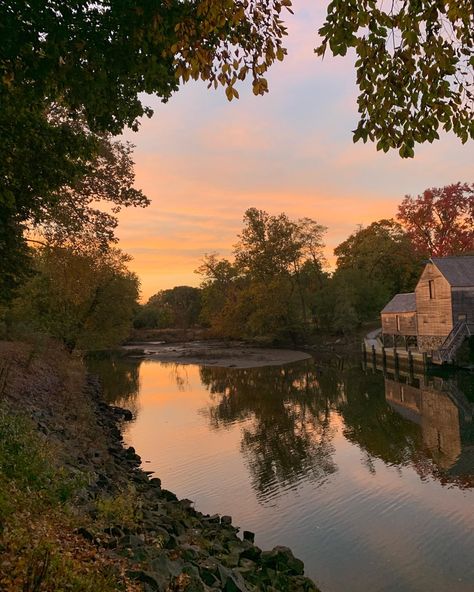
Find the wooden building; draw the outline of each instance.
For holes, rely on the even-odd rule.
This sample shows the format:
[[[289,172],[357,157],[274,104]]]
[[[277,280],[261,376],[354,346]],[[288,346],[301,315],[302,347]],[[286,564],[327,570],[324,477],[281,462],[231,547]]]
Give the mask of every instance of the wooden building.
[[[384,340],[390,337],[395,345],[401,335],[406,346],[410,337],[416,337],[416,347],[418,351],[430,353],[435,361],[440,362],[451,361],[457,350],[467,336],[474,335],[474,256],[459,256],[456,257],[433,258],[428,261],[419,280],[414,293],[396,295],[381,312],[382,332]]]
[[[381,312],[382,330],[382,335],[389,335],[393,338],[393,342],[396,342],[397,338],[401,337],[405,338],[417,335],[416,302],[415,293],[404,293],[395,295],[392,299],[384,308]]]

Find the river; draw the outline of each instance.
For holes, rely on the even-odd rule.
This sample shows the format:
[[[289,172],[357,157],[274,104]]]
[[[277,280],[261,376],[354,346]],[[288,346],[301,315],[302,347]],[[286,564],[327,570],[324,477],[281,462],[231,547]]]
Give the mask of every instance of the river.
[[[136,419],[126,428],[125,441],[139,452],[146,470],[155,471],[164,487],[195,502],[195,507],[205,513],[231,514],[236,525],[256,533],[256,543],[265,550],[279,544],[289,546],[305,563],[306,573],[325,592],[472,592],[474,585],[474,376],[465,373],[404,378],[361,368],[356,364],[343,370],[323,366],[312,360],[278,367],[233,369],[126,359],[91,361],[91,368],[101,376],[108,399],[133,410]]]

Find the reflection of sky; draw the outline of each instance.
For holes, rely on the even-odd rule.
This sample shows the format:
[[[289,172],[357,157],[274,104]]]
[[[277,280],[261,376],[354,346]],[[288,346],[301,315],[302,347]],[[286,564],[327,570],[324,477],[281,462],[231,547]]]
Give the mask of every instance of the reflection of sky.
[[[143,296],[147,298],[158,289],[186,283],[196,285],[200,279],[193,273],[203,253],[216,250],[227,256],[240,228],[243,211],[253,206],[275,213],[284,211],[294,217],[310,216],[329,227],[327,238],[328,254],[360,224],[394,215],[398,204],[406,193],[417,194],[427,187],[439,186],[458,181],[472,181],[473,143],[463,146],[451,136],[443,136],[441,141],[418,148],[416,160],[401,160],[397,154],[377,153],[373,145],[353,144],[351,133],[357,122],[355,76],[352,57],[334,59],[328,56],[322,61],[313,54],[317,27],[322,23],[325,1],[300,0],[295,3],[295,16],[289,18],[288,58],[273,67],[269,75],[270,93],[263,97],[254,97],[248,85],[240,89],[241,100],[228,103],[222,91],[209,91],[203,83],[188,83],[164,106],[152,97],[145,101],[155,109],[155,117],[144,121],[138,134],[129,133],[125,136],[137,145],[135,154],[137,183],[154,202],[147,210],[126,211],[121,217],[119,232],[122,247],[134,257],[133,267],[142,280]]]
[[[444,487],[432,478],[422,478],[410,467],[387,466],[381,459],[371,459],[369,470],[366,452],[344,437],[345,426],[343,417],[335,411],[330,413],[331,449],[337,470],[316,480],[303,476],[298,483],[279,488],[267,499],[252,489],[248,463],[253,459],[243,453],[241,442],[244,429],[252,429],[252,417],[216,429],[211,426],[207,409],[220,400],[218,394],[214,401],[201,383],[197,366],[174,367],[150,361],[140,367],[140,412],[136,422],[128,427],[127,440],[148,463],[144,467],[156,471],[164,487],[193,500],[200,511],[232,515],[237,526],[257,532],[257,545],[267,549],[278,544],[289,545],[305,562],[307,574],[314,578],[325,592],[359,591],[384,592],[471,591],[474,578],[472,559],[474,540],[473,492]],[[185,386],[181,390],[177,387],[176,378]]]

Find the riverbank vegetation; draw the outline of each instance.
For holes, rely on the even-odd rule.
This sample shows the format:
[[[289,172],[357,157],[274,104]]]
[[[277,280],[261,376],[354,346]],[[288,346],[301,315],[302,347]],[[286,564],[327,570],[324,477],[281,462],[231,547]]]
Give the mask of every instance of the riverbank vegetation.
[[[0,555],[1,559],[0,588],[6,592],[22,590],[29,592],[67,590],[77,592],[139,590],[125,575],[125,563],[119,558],[112,560],[103,549],[84,538],[77,529],[90,525],[89,505],[93,498],[88,496],[97,486],[98,457],[106,454],[107,440],[97,421],[94,407],[87,392],[84,368],[80,359],[71,357],[57,342],[51,340],[41,346],[15,342],[0,342]]]
[[[360,226],[344,241],[335,248],[336,268],[330,272],[323,253],[326,228],[314,220],[307,218],[292,220],[284,213],[275,215],[253,208],[245,211],[242,228],[230,258],[221,258],[215,253],[205,255],[197,271],[201,278],[200,290],[184,286],[159,292],[140,308],[134,322],[137,329],[164,329],[172,327],[184,330],[197,325],[208,327],[210,335],[276,344],[317,342],[319,337],[329,333],[349,336],[366,323],[376,322],[384,305],[396,294],[414,289],[424,262],[431,254],[450,255],[474,252],[474,186],[459,183],[442,188],[429,189],[417,197],[406,196],[399,206],[397,219],[380,219],[365,227]]]

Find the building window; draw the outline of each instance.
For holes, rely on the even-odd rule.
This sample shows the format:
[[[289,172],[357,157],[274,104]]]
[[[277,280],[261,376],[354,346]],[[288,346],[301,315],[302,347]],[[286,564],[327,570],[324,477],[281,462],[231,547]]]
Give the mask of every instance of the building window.
[[[399,333],[400,331],[400,318],[397,314],[396,316],[396,328]]]
[[[435,280],[430,280],[428,281],[429,293],[429,297],[430,299],[434,299],[435,298],[434,281]]]

